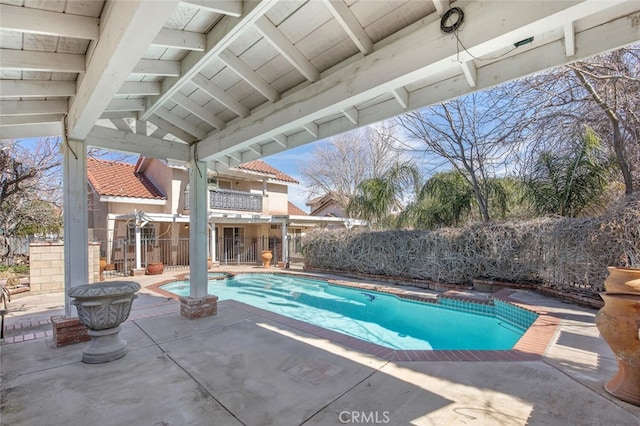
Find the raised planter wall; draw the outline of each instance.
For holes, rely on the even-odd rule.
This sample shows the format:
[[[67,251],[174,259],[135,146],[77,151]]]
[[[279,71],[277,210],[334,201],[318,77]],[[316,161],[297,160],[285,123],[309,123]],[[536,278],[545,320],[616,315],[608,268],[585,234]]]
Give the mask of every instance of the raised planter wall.
[[[30,274],[29,279],[30,287],[30,291],[26,294],[30,295],[60,292],[64,291],[64,243],[32,243],[30,246]],[[99,282],[99,272],[100,248],[99,243],[89,243],[89,283]]]

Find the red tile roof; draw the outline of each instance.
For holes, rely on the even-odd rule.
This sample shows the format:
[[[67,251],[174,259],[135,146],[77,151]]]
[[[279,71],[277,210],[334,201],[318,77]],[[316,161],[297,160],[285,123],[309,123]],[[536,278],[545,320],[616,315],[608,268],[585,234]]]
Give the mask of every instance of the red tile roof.
[[[255,160],[240,165],[235,167],[238,169],[270,174],[274,176],[274,179],[286,182],[298,184],[298,181],[292,177],[280,171],[264,162],[260,160]]]
[[[291,202],[288,202],[288,214],[291,215],[302,216],[306,216],[309,214],[304,211]]]
[[[87,172],[89,181],[95,191],[101,196],[112,196],[134,198],[154,199],[165,200],[166,196],[160,192],[144,174],[137,173],[135,165],[112,161],[100,160],[89,158],[87,161]]]

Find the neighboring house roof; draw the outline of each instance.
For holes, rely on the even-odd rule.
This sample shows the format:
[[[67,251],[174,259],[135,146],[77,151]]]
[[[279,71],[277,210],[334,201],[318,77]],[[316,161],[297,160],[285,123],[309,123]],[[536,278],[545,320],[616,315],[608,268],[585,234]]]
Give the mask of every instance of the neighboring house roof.
[[[288,213],[289,215],[302,216],[306,216],[309,214],[304,211],[291,202],[289,200],[288,205]]]
[[[299,181],[264,162],[260,160],[254,160],[234,167],[238,169],[268,174],[273,175],[273,178],[280,181],[292,183],[299,184]]]
[[[106,196],[149,199],[166,200],[166,197],[144,174],[136,172],[136,165],[112,161],[100,160],[89,158],[87,161],[87,173],[90,184],[99,196]]]
[[[316,198],[308,202],[307,205],[311,207],[311,211],[310,215],[315,216],[320,216],[343,217],[345,216],[342,208],[338,204],[335,200],[336,195],[333,193],[329,193],[322,196]],[[334,210],[327,212],[324,210]]]

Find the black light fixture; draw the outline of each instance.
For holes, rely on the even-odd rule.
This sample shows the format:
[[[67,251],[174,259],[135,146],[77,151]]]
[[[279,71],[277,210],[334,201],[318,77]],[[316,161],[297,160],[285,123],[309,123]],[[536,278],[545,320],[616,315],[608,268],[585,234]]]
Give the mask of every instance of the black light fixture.
[[[514,45],[516,48],[533,42],[534,38],[533,36],[528,38],[527,38],[514,43]]]

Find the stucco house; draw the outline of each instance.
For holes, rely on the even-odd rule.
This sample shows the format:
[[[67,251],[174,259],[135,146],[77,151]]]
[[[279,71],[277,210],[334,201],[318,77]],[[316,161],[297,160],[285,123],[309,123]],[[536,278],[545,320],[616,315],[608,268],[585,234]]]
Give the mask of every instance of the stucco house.
[[[87,165],[89,193],[89,239],[101,243],[101,251],[111,269],[126,274],[132,269],[139,269],[151,262],[162,262],[167,268],[188,266],[189,210],[188,169],[183,163],[140,157],[136,164],[94,159],[89,159]],[[295,179],[260,160],[256,160],[217,173],[207,172],[209,187],[209,256],[214,263],[259,263],[261,250],[272,250],[274,263],[286,264],[300,261],[301,236],[310,228],[330,224],[344,226],[346,218],[311,216],[288,201],[288,186],[299,184]]]
[[[344,207],[343,209],[335,199],[340,196],[333,193],[329,193],[310,200],[305,204],[310,207],[311,213],[309,214],[316,216],[339,217],[345,217]]]
[[[341,199],[341,195],[334,193],[329,193],[309,200],[306,204],[310,209],[310,215],[316,217],[323,217],[344,218],[344,225],[348,227],[355,226],[361,226],[363,222],[350,219],[348,219],[345,210],[338,201]],[[398,215],[403,209],[401,202],[394,202],[391,206],[390,215]]]

